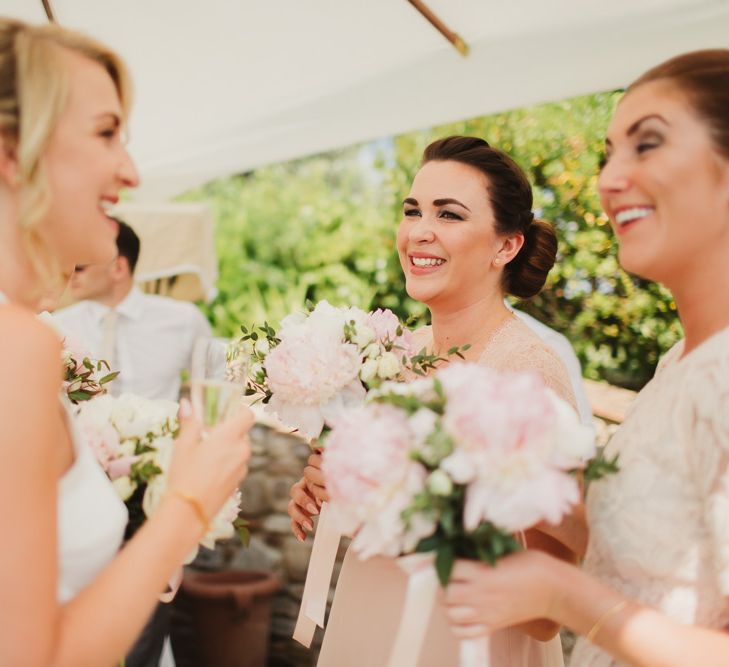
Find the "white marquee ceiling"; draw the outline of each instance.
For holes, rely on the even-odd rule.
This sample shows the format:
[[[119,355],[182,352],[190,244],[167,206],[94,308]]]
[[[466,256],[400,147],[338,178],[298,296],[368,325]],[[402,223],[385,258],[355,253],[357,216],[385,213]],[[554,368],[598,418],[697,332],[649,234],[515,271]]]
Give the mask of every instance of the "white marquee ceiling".
[[[428,5],[471,45],[471,54],[465,59],[404,0],[51,0],[60,24],[83,30],[113,45],[130,64],[136,87],[136,102],[131,124],[132,148],[144,181],[136,199],[162,200],[215,177],[396,133],[529,104],[623,86],[644,69],[675,53],[696,48],[729,46],[729,1],[713,0],[428,0]],[[0,0],[0,13],[39,22],[45,19],[40,0]]]

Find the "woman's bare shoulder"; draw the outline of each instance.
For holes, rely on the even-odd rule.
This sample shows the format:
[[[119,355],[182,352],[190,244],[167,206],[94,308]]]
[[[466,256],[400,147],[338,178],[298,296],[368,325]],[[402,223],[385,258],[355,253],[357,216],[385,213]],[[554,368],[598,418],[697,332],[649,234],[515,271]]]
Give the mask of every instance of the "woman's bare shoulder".
[[[413,347],[415,351],[419,353],[424,348],[429,348],[432,344],[432,327],[429,325],[424,325],[413,331]]]

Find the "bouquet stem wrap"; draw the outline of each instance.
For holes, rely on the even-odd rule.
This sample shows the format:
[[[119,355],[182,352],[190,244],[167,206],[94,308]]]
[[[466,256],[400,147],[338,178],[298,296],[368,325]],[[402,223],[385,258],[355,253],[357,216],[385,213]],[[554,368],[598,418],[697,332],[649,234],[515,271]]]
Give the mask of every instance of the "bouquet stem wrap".
[[[408,583],[402,616],[391,655],[387,667],[417,667],[429,621],[436,598],[439,584],[432,554],[415,554],[401,557],[395,561],[408,576]],[[459,667],[490,667],[488,636],[461,641],[459,652]]]
[[[309,649],[317,625],[323,628],[327,601],[332,574],[341,538],[341,534],[335,527],[329,512],[327,502],[323,502],[321,508],[308,568],[301,605],[293,637],[297,641]]]

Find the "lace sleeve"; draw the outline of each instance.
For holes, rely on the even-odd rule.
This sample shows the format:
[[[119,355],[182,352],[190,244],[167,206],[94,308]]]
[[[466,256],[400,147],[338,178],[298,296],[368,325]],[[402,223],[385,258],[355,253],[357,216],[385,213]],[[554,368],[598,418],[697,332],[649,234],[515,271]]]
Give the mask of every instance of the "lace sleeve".
[[[688,448],[687,455],[691,471],[703,503],[703,516],[708,542],[705,546],[713,556],[722,594],[729,597],[729,353],[725,352],[718,358],[708,359],[694,370],[685,386],[686,408],[681,414],[679,426]]]
[[[516,372],[533,372],[539,374],[547,386],[555,392],[559,397],[567,402],[577,411],[576,401],[567,370],[561,359],[547,346],[539,341],[534,341],[523,347],[518,351],[514,350],[506,370],[512,370]]]

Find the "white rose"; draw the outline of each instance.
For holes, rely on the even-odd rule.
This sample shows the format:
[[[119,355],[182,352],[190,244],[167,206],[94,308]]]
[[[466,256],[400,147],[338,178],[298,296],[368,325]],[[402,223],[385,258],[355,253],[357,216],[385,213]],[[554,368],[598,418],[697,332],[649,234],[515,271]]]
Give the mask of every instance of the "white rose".
[[[446,496],[451,494],[453,490],[453,484],[451,479],[442,469],[437,469],[430,474],[426,483],[427,487],[433,495]]]
[[[375,331],[369,326],[364,325],[362,326],[357,326],[356,333],[354,340],[355,344],[361,349],[365,349],[375,338]]]
[[[379,344],[375,343],[371,343],[365,348],[363,353],[365,357],[371,359],[375,359],[379,356],[382,351]]]
[[[380,358],[378,362],[377,375],[383,379],[391,379],[398,375],[401,369],[399,361],[396,355],[391,352],[385,352]]]
[[[363,382],[368,383],[372,381],[376,377],[378,369],[378,362],[369,358],[362,366],[360,372],[360,377]]]
[[[117,493],[122,500],[125,501],[132,495],[136,488],[136,485],[129,476],[122,476],[112,481],[112,483]]]

